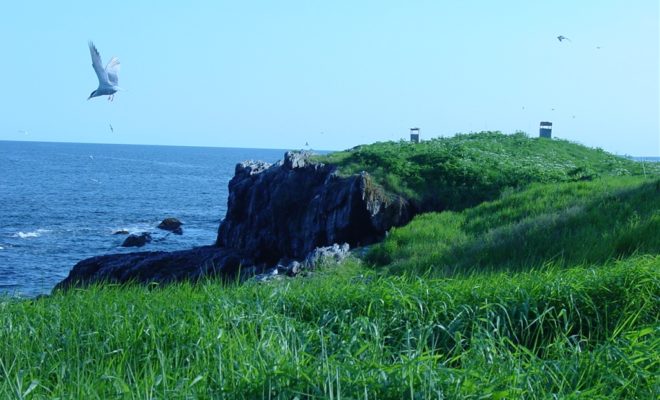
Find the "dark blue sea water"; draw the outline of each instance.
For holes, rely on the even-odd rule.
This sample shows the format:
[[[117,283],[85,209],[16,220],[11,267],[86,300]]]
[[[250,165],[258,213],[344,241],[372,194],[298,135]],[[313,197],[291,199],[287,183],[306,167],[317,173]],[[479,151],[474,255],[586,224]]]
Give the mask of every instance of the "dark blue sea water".
[[[282,158],[285,150],[86,144],[0,141],[0,294],[32,296],[49,292],[55,284],[66,276],[73,265],[79,260],[101,254],[153,250],[176,250],[211,244],[215,241],[218,226],[226,211],[228,181],[233,177],[235,164],[249,158],[273,162]],[[126,236],[111,234],[122,229],[132,232],[150,231],[155,241],[141,248],[123,248],[119,246]],[[156,229],[156,225],[165,217],[176,217],[183,222],[184,233],[180,236]]]

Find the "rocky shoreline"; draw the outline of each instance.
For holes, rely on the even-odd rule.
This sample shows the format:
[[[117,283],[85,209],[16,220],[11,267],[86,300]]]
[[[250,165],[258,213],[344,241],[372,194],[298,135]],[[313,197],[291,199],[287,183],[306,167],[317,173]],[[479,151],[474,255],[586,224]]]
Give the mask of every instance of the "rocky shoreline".
[[[97,256],[78,262],[65,279],[56,285],[54,291],[99,282],[125,283],[130,282],[148,283],[152,282],[165,283],[186,280],[198,280],[207,277],[220,277],[224,279],[245,279],[254,275],[261,280],[277,275],[293,276],[305,270],[310,270],[325,259],[337,260],[345,257],[349,248],[367,245],[381,240],[390,227],[406,224],[416,213],[404,197],[385,193],[366,172],[346,177],[339,176],[336,166],[313,162],[308,152],[287,152],[283,160],[273,164],[256,161],[248,161],[237,164],[234,176],[229,183],[228,211],[219,228],[215,245],[174,252],[141,252]]]

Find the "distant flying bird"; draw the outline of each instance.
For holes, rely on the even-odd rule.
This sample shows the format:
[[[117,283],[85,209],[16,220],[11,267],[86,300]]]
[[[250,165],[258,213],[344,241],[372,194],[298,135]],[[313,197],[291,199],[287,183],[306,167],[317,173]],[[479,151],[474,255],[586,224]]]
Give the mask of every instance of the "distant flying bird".
[[[114,133],[114,130],[112,124],[109,124],[109,127],[112,133]]]
[[[560,36],[557,36],[557,39],[561,42],[565,40],[570,41],[568,42],[572,41],[568,38],[562,35],[558,35]]]
[[[114,94],[120,89],[118,86],[118,75],[120,67],[120,63],[118,57],[112,57],[104,69],[103,68],[100,55],[93,43],[90,41],[88,43],[92,60],[92,65],[95,71],[99,81],[99,87],[91,93],[88,99],[99,96],[108,95],[108,101],[112,101],[114,98]]]

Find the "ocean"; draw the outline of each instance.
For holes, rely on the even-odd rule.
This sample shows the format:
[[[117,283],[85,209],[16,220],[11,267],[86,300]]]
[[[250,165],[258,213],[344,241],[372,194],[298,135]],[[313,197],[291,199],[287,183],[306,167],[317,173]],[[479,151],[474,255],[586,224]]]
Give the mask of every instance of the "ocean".
[[[272,162],[282,159],[286,150],[91,144],[0,141],[0,295],[31,296],[49,293],[55,284],[65,277],[77,261],[96,255],[139,251],[178,250],[214,243],[218,226],[226,211],[229,181],[233,176],[236,163],[250,159]],[[118,230],[126,230],[131,233],[150,232],[154,240],[141,248],[124,248],[120,246],[127,235],[113,235]],[[165,217],[176,217],[184,223],[182,235],[175,235],[155,228]]]

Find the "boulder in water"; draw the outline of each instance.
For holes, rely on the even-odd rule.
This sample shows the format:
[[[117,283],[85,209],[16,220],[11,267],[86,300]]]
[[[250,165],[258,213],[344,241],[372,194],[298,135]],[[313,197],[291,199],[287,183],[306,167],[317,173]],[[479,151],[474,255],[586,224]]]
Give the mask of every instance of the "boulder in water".
[[[169,231],[175,234],[180,235],[183,233],[181,226],[183,223],[179,220],[177,218],[169,217],[170,218],[166,218],[156,227],[160,229]]]
[[[144,232],[138,235],[134,234],[129,235],[124,241],[121,246],[124,247],[141,247],[148,243],[152,241],[151,233]]]

